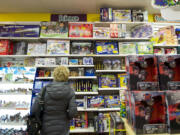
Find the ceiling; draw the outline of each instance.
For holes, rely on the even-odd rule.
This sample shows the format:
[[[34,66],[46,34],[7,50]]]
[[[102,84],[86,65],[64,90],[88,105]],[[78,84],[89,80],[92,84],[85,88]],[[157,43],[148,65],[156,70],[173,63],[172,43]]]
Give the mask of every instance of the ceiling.
[[[0,0],[0,13],[97,13],[99,12],[99,8],[104,7],[123,8],[143,8],[147,9],[150,13],[159,13],[159,10],[155,9],[152,8],[151,4],[151,0]]]

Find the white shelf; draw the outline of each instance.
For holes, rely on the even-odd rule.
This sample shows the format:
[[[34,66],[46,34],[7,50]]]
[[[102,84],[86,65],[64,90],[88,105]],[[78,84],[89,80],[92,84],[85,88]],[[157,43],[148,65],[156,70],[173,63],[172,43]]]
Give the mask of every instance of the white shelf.
[[[96,70],[97,73],[115,73],[113,72],[117,73],[115,72],[122,73],[126,72],[126,70]]]
[[[94,65],[53,65],[51,66],[35,66],[38,68],[54,68],[60,66],[65,66],[71,68],[75,67],[73,68],[86,67],[94,67]]]
[[[75,76],[73,77],[69,77],[69,79],[97,79],[97,76]]]
[[[17,130],[22,130],[20,129],[26,130],[27,128],[27,126],[25,125],[1,125],[0,123],[0,128],[4,129],[8,128],[6,129],[12,129],[13,128]]]
[[[91,128],[77,128],[70,130],[70,133],[94,133],[94,127],[89,127]]]
[[[98,92],[75,92],[75,95],[98,95]]]
[[[102,91],[123,91],[127,89],[123,88],[100,88],[97,90]]]
[[[95,76],[72,76],[74,77],[69,77],[69,79],[97,79],[97,77]],[[46,79],[52,80],[54,78],[52,77],[36,77],[36,79],[41,80],[48,80]]]
[[[114,54],[110,55],[106,54],[102,54],[100,55],[95,55],[92,57],[126,57],[128,55],[126,54]]]
[[[162,47],[160,48],[165,48],[168,47],[166,48],[175,47],[180,47],[180,45],[152,45],[155,47],[160,47],[158,48]]]
[[[78,108],[78,111],[81,111],[85,112],[83,111],[87,112],[85,111],[90,112],[95,112],[93,111],[98,112],[112,111],[120,111],[120,108]]]
[[[41,38],[37,37],[0,37],[0,39],[4,39],[13,40],[39,40]]]

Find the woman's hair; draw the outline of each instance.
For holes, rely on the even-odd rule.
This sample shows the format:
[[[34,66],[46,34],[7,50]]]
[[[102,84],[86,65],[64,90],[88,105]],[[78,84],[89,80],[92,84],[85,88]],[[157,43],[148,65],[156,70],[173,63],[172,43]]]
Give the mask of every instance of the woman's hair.
[[[54,81],[61,82],[68,81],[69,73],[69,69],[67,67],[63,66],[59,66],[55,68],[53,73]]]

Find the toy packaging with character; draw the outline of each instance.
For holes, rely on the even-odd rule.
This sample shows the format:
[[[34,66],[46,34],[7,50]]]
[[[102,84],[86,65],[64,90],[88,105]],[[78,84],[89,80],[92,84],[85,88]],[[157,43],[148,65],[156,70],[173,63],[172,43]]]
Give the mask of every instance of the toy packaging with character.
[[[170,128],[170,132],[171,134],[175,134],[180,133],[180,127],[179,129],[180,125],[180,91],[168,91],[166,95],[167,95],[168,112],[168,121]]]
[[[96,49],[96,54],[118,54],[118,43],[117,42],[107,41],[98,41],[95,43]]]
[[[179,71],[180,67],[180,56],[178,55],[173,55],[171,56],[158,56],[158,65],[159,71],[160,85],[160,89],[163,90],[180,90],[180,69]]]
[[[93,37],[93,24],[89,23],[83,23],[85,24],[81,23],[70,23],[69,26],[69,37],[83,37],[88,38]]]
[[[137,134],[154,134],[167,133],[166,114],[166,101],[164,92],[140,91],[133,91],[135,92],[131,92],[130,99],[131,97],[131,105],[130,109],[136,113],[132,114],[134,113],[130,114],[136,116],[130,117],[134,119],[133,122],[133,127],[135,130]]]
[[[41,30],[40,37],[58,37],[56,38],[61,37],[68,37],[68,23],[66,22],[42,22],[41,25]]]
[[[128,56],[127,60],[126,58],[126,63],[128,74],[129,72],[128,83],[128,89],[131,90],[149,90],[154,91],[159,90],[158,70],[157,65],[157,59],[154,55],[136,56],[131,55],[133,56]]]

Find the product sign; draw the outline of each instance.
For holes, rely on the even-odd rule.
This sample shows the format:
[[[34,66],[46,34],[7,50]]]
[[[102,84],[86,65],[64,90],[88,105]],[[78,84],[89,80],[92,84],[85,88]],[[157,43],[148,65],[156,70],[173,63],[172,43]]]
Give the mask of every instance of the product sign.
[[[67,22],[86,22],[87,20],[87,15],[85,14],[52,14],[51,17],[51,21]]]

